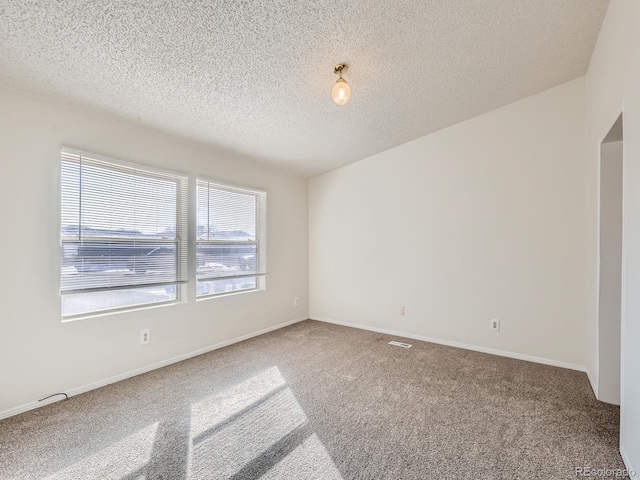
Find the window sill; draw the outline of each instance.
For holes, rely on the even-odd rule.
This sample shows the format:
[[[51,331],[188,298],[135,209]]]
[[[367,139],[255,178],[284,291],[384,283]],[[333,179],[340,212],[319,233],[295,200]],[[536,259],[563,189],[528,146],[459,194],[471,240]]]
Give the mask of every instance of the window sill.
[[[61,323],[70,323],[78,321],[104,317],[126,313],[153,309],[170,306],[186,303],[186,301],[178,299],[166,302],[158,303],[147,305],[135,306],[101,311],[64,317],[61,317]]]
[[[219,298],[232,296],[258,292],[267,290],[263,286],[262,288],[258,287],[259,288],[248,289],[239,291],[235,291],[216,293],[198,296],[196,298],[196,302],[214,299]]]

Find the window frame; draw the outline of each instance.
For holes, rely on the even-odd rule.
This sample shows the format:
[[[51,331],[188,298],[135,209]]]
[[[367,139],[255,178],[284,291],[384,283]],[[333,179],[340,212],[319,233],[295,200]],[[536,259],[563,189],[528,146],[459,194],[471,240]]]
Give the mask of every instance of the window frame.
[[[60,150],[59,203],[58,219],[59,255],[58,254],[60,313],[62,322],[72,321],[125,312],[152,308],[186,302],[187,296],[186,288],[189,282],[189,204],[190,178],[187,174],[158,168],[139,163],[134,163],[100,155],[77,149],[62,146]],[[114,236],[83,236],[82,209],[82,157],[103,163],[100,167],[110,171],[123,172],[143,178],[151,178],[176,183],[175,213],[175,238],[122,237]],[[124,243],[145,244],[163,244],[175,246],[175,263],[176,281],[170,281],[72,289],[62,289],[63,250],[64,244],[74,243],[93,242],[111,244]],[[64,314],[62,298],[66,295],[124,290],[133,290],[151,287],[166,287],[175,286],[175,298],[150,302],[84,311],[79,313]],[[71,162],[78,162],[79,175],[78,186],[79,190],[78,235],[63,235],[62,227],[63,207],[63,195],[62,166],[64,162]]]
[[[195,247],[193,256],[195,269],[195,296],[197,301],[226,296],[266,290],[266,284],[267,270],[266,266],[267,206],[267,191],[251,187],[243,186],[204,176],[197,176],[195,184],[195,230]],[[219,276],[213,276],[200,279],[197,272],[198,264],[197,258],[199,245],[214,245],[218,246],[231,245],[236,245],[240,242],[233,240],[204,240],[198,238],[198,189],[204,182],[208,192],[212,187],[217,190],[254,196],[255,202],[255,216],[254,220],[255,240],[246,240],[246,245],[256,245],[256,273],[251,273],[239,275]],[[198,294],[198,283],[203,282],[209,282],[219,280],[235,280],[242,278],[255,278],[256,287],[251,288],[202,294]],[[210,229],[209,220],[209,213],[207,213],[207,228]],[[260,273],[260,266],[264,265],[264,271]],[[207,202],[208,209],[211,203]]]

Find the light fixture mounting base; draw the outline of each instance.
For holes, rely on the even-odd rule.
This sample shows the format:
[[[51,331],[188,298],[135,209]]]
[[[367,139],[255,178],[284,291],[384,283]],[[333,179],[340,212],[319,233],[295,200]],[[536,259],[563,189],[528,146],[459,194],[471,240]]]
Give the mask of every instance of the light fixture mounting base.
[[[334,68],[334,72],[335,74],[339,74],[343,72],[347,69],[347,65],[345,64],[337,64]]]

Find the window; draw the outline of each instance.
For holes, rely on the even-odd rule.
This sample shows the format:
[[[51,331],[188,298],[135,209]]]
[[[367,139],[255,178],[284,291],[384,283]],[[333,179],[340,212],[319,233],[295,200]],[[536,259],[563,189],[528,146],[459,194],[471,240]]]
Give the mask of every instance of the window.
[[[67,317],[110,310],[176,301],[180,295],[180,284],[187,282],[187,190],[188,178],[177,174],[146,168],[63,148],[61,154],[61,269],[60,284],[62,317]]]
[[[266,193],[250,189],[226,185],[198,178],[197,187],[196,275],[197,282],[196,295],[200,297],[234,292],[260,289],[264,288],[266,271]]]

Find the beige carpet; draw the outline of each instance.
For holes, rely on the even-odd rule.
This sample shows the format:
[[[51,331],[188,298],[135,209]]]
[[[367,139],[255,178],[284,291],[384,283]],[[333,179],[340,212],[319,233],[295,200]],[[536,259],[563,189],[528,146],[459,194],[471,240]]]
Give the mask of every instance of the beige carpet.
[[[584,373],[405,339],[413,348],[405,349],[388,345],[390,336],[311,321],[305,322],[2,421],[0,425],[0,478],[5,479],[239,479],[575,479],[575,467],[624,468],[618,452],[619,409],[595,400]]]

